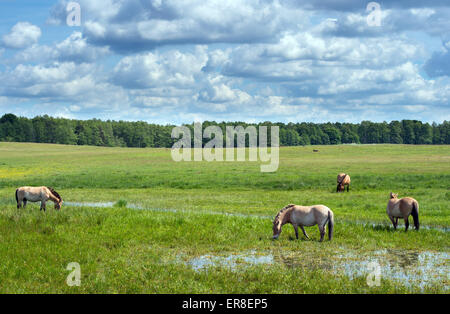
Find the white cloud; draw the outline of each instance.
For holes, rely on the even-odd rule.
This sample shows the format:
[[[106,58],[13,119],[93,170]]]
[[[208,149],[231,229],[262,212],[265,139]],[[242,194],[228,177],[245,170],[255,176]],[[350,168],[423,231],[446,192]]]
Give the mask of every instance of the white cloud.
[[[147,120],[160,123],[200,120],[289,121],[333,121],[386,120],[407,118],[442,119],[448,116],[450,89],[448,59],[449,41],[445,34],[449,24],[450,7],[441,5],[422,5],[416,0],[382,4],[382,27],[374,28],[367,25],[365,7],[354,1],[339,1],[301,2],[286,0],[262,1],[258,0],[204,1],[197,0],[175,1],[108,0],[100,1],[81,0],[83,26],[59,42],[39,44],[40,29],[28,23],[18,23],[2,39],[3,46],[21,48],[12,53],[6,49],[0,60],[0,106],[17,100],[36,104],[35,113],[41,106],[47,114],[52,107],[58,107],[58,114],[73,117],[115,119]],[[53,11],[50,22],[66,23],[65,1],[60,1]]]
[[[5,35],[2,37],[4,45],[9,48],[22,48],[30,46],[38,42],[41,35],[41,31],[40,28],[27,22],[19,22],[13,26],[10,33]]]
[[[18,63],[33,62],[37,62],[42,63],[58,61],[61,62],[68,62],[72,61],[78,63],[99,61],[97,60],[110,54],[109,47],[100,47],[89,45],[81,32],[73,32],[71,35],[62,41],[51,46],[35,44],[17,52],[13,58],[13,61]]]
[[[196,77],[202,73],[202,69],[206,64],[208,58],[204,47],[197,46],[195,53],[183,53],[177,50],[173,50],[163,53],[149,53],[136,55],[125,57],[118,62],[114,69],[113,76],[113,80],[115,84],[131,89],[150,88],[154,88],[160,86],[170,86],[178,88],[193,88],[196,83]]]
[[[189,43],[203,44],[225,42],[229,43],[260,42],[271,40],[276,37],[287,28],[299,30],[309,19],[309,13],[300,8],[276,1],[269,1],[251,0],[247,1],[233,0],[224,1],[220,0],[203,1],[199,0],[178,1],[174,0],[160,1],[119,0],[115,1],[98,1],[78,0],[83,9],[84,33],[91,43],[110,46],[112,50],[123,52],[131,51],[136,52],[150,49],[163,45]],[[62,1],[53,9],[52,16],[49,20],[53,23],[58,20],[64,23],[66,15],[64,8],[66,1]]]

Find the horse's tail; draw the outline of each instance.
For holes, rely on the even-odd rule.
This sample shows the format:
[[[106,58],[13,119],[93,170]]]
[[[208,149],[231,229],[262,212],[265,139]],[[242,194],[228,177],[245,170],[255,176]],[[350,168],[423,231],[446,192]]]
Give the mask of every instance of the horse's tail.
[[[414,223],[414,227],[415,225],[416,230],[419,230],[419,225],[420,227],[419,220],[418,212],[419,210],[419,206],[417,201],[414,201],[413,204],[413,206],[411,214],[413,217]]]
[[[19,200],[18,195],[19,189],[16,189],[15,195],[16,199],[16,202],[19,203]]]
[[[334,216],[331,210],[329,210],[328,213],[328,232],[329,240],[331,241],[333,236],[334,224]]]

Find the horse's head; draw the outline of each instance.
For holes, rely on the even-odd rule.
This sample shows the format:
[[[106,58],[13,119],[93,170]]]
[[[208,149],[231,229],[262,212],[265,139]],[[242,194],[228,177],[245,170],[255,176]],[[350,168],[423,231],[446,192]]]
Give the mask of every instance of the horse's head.
[[[281,229],[283,225],[289,222],[290,222],[290,213],[294,205],[293,204],[289,204],[289,205],[280,210],[278,214],[276,216],[273,222],[273,239],[277,239],[281,233]]]
[[[55,202],[55,208],[56,210],[60,210],[63,203],[63,200],[61,199],[60,198],[58,202]]]
[[[273,239],[277,239],[279,236],[281,232],[281,221],[280,219],[279,221],[277,216],[273,222]]]
[[[396,199],[398,197],[398,193],[395,193],[391,192],[390,195],[391,200],[392,199]]]

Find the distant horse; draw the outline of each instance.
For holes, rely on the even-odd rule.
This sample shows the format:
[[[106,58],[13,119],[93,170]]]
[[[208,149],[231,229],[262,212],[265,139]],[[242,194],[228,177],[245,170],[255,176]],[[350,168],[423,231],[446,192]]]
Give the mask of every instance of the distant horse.
[[[303,206],[289,204],[289,205],[280,210],[273,222],[273,239],[277,239],[281,233],[281,229],[284,224],[289,223],[293,225],[297,240],[298,238],[298,225],[301,229],[306,238],[310,239],[304,230],[304,226],[313,226],[317,224],[321,235],[320,242],[322,242],[325,234],[326,225],[328,224],[328,230],[329,240],[332,240],[334,225],[334,214],[329,208],[323,205]]]
[[[21,187],[16,190],[16,194],[17,208],[22,207],[22,202],[25,209],[27,201],[36,202],[40,201],[41,205],[40,210],[46,210],[46,203],[49,199],[55,203],[55,209],[58,210],[60,209],[63,202],[61,197],[53,188],[47,187],[41,186],[43,187]]]
[[[418,216],[419,206],[418,202],[414,199],[410,197],[405,197],[398,200],[398,195],[391,192],[390,195],[390,199],[388,202],[386,211],[392,223],[393,223],[394,229],[397,229],[398,222],[398,218],[403,218],[405,222],[405,233],[408,229],[409,225],[409,215],[412,215],[414,223],[415,229],[419,231],[419,218]]]
[[[344,173],[340,173],[337,177],[337,187],[336,192],[344,192],[345,190],[345,186],[347,186],[347,192],[349,192],[349,188],[351,180],[349,175]]]

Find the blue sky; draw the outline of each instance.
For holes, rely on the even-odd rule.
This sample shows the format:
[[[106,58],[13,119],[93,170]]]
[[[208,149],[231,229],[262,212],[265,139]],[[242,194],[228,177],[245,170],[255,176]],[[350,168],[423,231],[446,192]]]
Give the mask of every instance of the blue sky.
[[[367,1],[353,0],[345,1],[243,0],[239,1],[161,0],[80,0],[81,26],[69,26],[66,21],[68,1],[2,0],[0,7],[0,114],[9,112],[26,117],[47,114],[66,118],[87,119],[142,120],[155,123],[183,123],[208,120],[225,121],[338,122],[383,121],[414,119],[430,122],[450,120],[450,4],[445,0],[425,1],[379,1],[381,26],[368,24]]]

